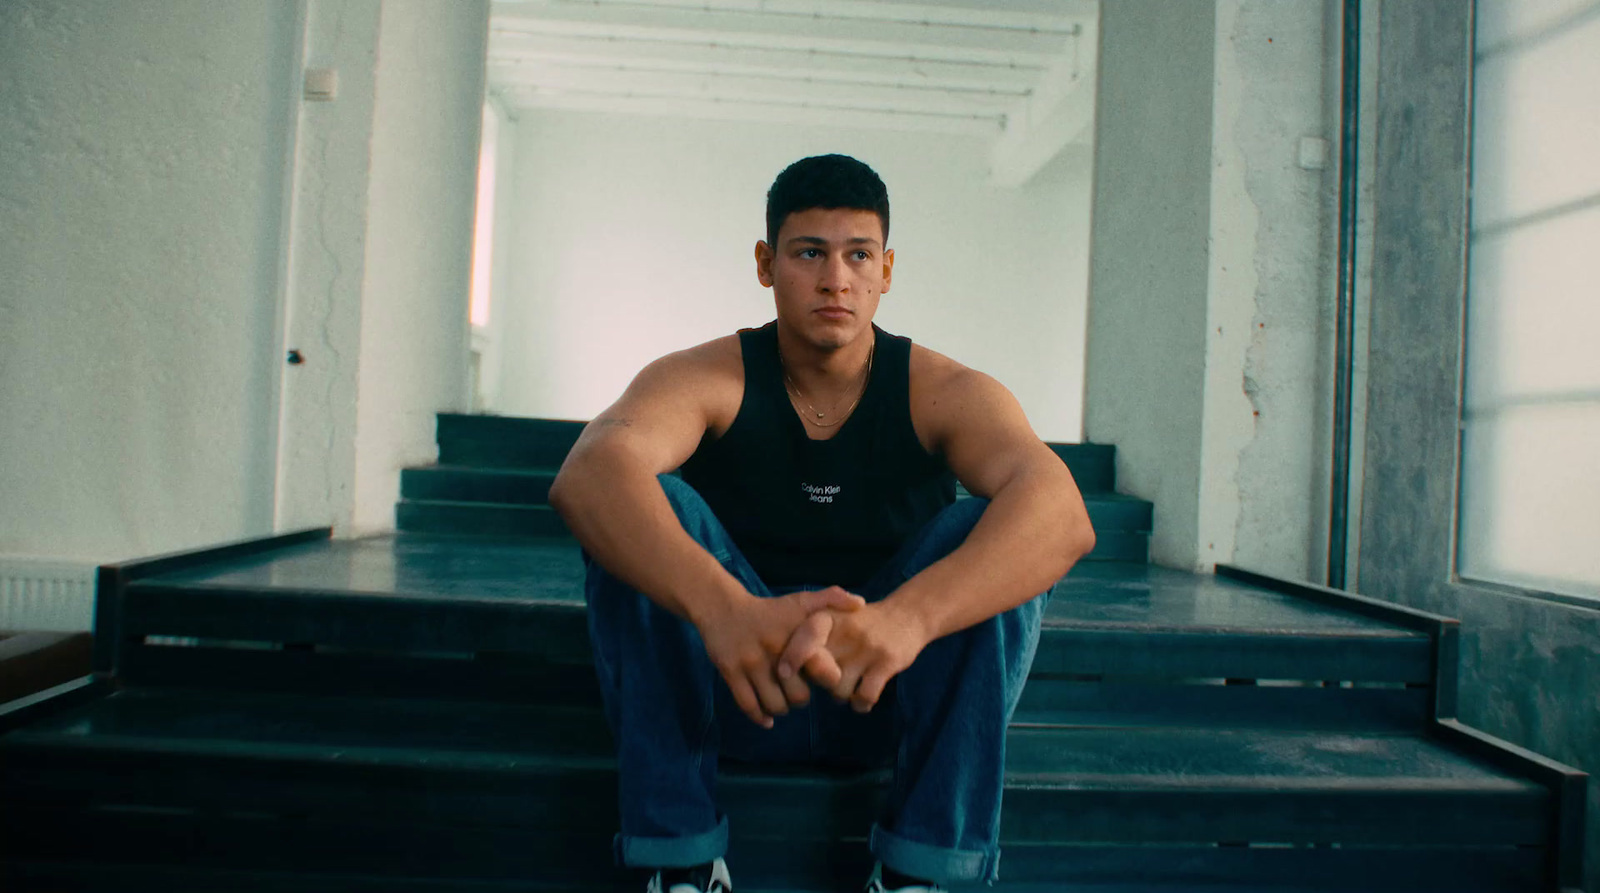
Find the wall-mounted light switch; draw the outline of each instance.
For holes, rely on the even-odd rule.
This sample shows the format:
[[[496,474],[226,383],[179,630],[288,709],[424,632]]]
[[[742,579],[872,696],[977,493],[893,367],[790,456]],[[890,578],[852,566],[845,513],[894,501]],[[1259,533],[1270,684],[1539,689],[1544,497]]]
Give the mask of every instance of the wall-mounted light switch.
[[[338,70],[331,68],[314,68],[305,70],[303,98],[308,101],[332,101],[337,98],[338,84]]]
[[[1328,140],[1320,137],[1301,137],[1299,145],[1299,157],[1298,161],[1300,168],[1308,170],[1323,170],[1327,168],[1330,158],[1330,146]]]

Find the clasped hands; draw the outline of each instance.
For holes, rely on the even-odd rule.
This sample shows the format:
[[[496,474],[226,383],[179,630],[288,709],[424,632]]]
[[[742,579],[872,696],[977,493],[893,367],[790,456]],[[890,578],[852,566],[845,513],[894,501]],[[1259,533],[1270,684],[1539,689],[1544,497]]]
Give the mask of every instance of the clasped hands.
[[[880,698],[889,680],[909,666],[929,641],[918,619],[888,600],[871,603],[838,587],[768,598],[748,596],[698,624],[708,655],[729,687],[738,706],[754,723],[771,729],[774,717],[809,703],[811,682],[825,689],[860,713],[870,711]]]

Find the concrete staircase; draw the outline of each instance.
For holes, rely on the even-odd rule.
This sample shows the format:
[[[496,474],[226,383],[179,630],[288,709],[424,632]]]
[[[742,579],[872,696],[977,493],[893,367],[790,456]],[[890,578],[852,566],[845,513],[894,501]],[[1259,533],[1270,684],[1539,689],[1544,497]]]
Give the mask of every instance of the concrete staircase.
[[[548,489],[564,457],[583,428],[580,422],[493,416],[445,414],[438,419],[439,464],[403,470],[396,525],[403,531],[513,535],[567,535],[567,529],[547,503]],[[1114,446],[1091,444],[1049,444],[1073,472],[1086,501],[1099,541],[1089,560],[1147,561],[1153,514],[1151,503],[1115,492]]]
[[[405,473],[399,534],[339,542],[315,530],[101,569],[95,675],[0,709],[0,890],[636,891],[643,881],[612,869],[609,842],[615,827],[615,771],[588,656],[577,549],[543,501],[551,473],[577,433],[575,423],[441,416],[439,466]],[[1088,495],[1105,551],[1073,571],[1052,598],[1032,678],[1010,734],[1000,889],[1012,891],[1525,891],[1576,888],[1580,874],[1584,775],[1461,726],[1453,718],[1456,622],[1329,590],[1224,569],[1216,576],[1181,573],[1145,564],[1150,506],[1115,494],[1111,447],[1057,447]],[[719,792],[735,833],[730,858],[739,891],[856,891],[870,865],[862,838],[882,793],[886,774],[729,767]]]

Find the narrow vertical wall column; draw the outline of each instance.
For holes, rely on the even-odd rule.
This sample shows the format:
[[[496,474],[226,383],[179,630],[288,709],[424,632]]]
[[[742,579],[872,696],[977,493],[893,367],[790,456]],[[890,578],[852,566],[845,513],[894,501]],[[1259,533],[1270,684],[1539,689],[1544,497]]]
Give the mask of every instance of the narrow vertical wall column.
[[[1326,553],[1331,409],[1333,228],[1335,172],[1331,159],[1301,165],[1302,138],[1321,139],[1326,148],[1331,132],[1324,102],[1324,73],[1329,52],[1322,4],[1251,0],[1217,0],[1216,13],[1206,354],[1197,551],[1201,568],[1227,562],[1290,578],[1322,581]]]
[[[380,32],[363,277],[355,458],[354,530],[392,529],[401,468],[435,460],[435,413],[468,410],[469,296],[477,169],[486,68],[489,3],[485,0],[438,2],[431,0],[385,0]]]
[[[275,521],[278,530],[328,524],[348,533],[353,515],[358,357],[360,350],[363,277],[381,0],[308,0],[303,56],[306,68],[336,68],[339,79],[337,99],[327,102],[301,102],[291,188],[288,264],[285,294],[284,344],[303,359],[298,365],[283,365]]]
[[[1151,547],[1153,561],[1173,566],[1195,567],[1199,501],[1211,197],[1212,91],[1215,14],[1212,3],[1171,4],[1162,0],[1113,0],[1102,5],[1086,375],[1085,430],[1088,439],[1117,445],[1119,487],[1156,503],[1158,515]]]
[[[301,104],[294,168],[284,325],[285,345],[304,361],[283,367],[276,522],[279,529],[332,523],[339,535],[392,528],[400,468],[433,460],[433,416],[466,407],[467,301],[476,167],[487,43],[488,1],[433,3],[422,0],[308,0],[304,55],[306,68],[334,68],[339,74],[336,100]]]

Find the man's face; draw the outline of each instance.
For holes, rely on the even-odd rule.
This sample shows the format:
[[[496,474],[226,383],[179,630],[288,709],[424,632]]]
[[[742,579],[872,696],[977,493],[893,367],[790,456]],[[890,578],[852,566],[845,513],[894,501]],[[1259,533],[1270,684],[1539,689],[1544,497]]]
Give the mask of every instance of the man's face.
[[[881,295],[890,289],[894,252],[884,248],[881,222],[876,214],[870,210],[813,208],[789,214],[780,226],[775,247],[759,241],[756,247],[758,280],[773,289],[781,326],[821,351],[845,347],[870,328]]]

